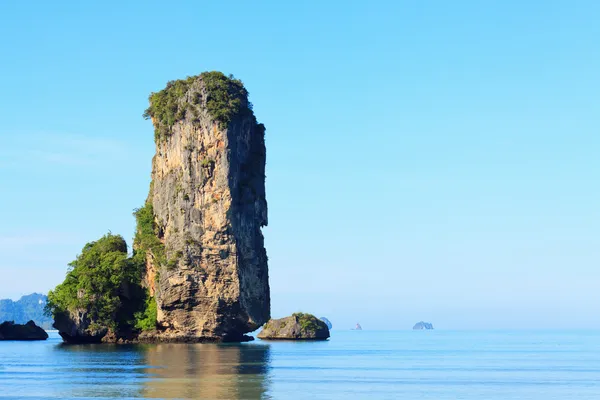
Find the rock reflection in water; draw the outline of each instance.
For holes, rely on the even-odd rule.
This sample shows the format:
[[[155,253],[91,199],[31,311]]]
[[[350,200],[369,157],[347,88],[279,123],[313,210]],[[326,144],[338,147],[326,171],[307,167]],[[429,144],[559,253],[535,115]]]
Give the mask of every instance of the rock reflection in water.
[[[142,395],[147,398],[223,399],[263,399],[267,397],[267,388],[268,382],[267,375],[269,359],[269,346],[257,344],[230,345],[216,344],[157,344],[145,346],[144,350],[145,362],[147,368],[148,379],[142,390]]]

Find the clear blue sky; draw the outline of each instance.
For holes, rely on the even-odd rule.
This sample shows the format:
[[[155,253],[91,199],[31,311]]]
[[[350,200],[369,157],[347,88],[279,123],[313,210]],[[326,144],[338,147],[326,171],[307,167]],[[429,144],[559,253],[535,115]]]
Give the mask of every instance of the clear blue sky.
[[[131,241],[135,224],[130,212],[142,204],[147,194],[154,148],[152,124],[142,118],[149,92],[161,90],[167,81],[210,70],[232,73],[245,82],[259,120],[267,126],[267,192],[270,225],[264,230],[269,260],[273,317],[301,310],[329,317],[338,328],[349,328],[358,321],[367,329],[404,329],[423,318],[442,328],[600,328],[600,1],[345,1],[261,1],[93,2],[2,1],[0,9],[0,298],[47,291],[62,281],[67,265],[85,244],[111,230]]]

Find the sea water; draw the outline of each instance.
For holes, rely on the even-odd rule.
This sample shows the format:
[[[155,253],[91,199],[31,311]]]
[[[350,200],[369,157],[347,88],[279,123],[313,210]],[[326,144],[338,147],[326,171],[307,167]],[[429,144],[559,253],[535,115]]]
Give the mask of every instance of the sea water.
[[[0,398],[19,399],[81,399],[136,398],[181,399],[482,399],[490,400],[529,399],[600,399],[600,331],[342,331],[333,329],[331,340],[323,342],[266,342],[258,340],[242,344],[71,345],[63,345],[55,332],[48,341],[36,342],[0,342]]]

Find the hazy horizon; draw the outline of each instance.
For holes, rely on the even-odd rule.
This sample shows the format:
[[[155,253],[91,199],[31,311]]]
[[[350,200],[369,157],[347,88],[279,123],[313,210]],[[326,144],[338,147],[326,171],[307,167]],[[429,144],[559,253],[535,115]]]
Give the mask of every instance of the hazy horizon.
[[[16,298],[33,292],[46,293],[63,280],[68,266],[85,244],[109,232],[122,235],[131,247],[134,228],[133,209],[142,205],[147,196],[154,147],[152,123],[141,118],[150,92],[161,90],[168,81],[216,69],[237,76],[248,89],[258,120],[266,125],[268,226],[263,230],[269,262],[272,316],[278,318],[299,310],[330,318],[335,329],[350,328],[359,321],[364,329],[409,329],[421,319],[440,329],[600,328],[600,206],[599,67],[600,3],[555,1],[525,4],[514,0],[494,3],[465,2],[303,2],[299,4],[222,2],[161,4],[157,2],[49,3],[0,3],[0,89],[0,180],[2,187],[0,201],[0,298]]]

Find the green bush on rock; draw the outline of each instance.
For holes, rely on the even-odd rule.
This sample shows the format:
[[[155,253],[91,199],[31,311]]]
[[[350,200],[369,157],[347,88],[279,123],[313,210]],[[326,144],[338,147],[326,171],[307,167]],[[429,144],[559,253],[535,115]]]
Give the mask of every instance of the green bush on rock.
[[[150,105],[144,112],[143,117],[147,119],[153,118],[155,125],[155,140],[160,140],[165,138],[170,135],[171,129],[175,122],[184,118],[186,109],[180,105],[180,101],[188,90],[190,84],[194,81],[195,77],[189,77],[185,80],[169,81],[165,89],[155,93],[151,93],[149,99]]]
[[[307,332],[316,332],[320,326],[319,321],[314,315],[306,313],[298,312],[292,315],[297,318],[300,325],[303,330]]]
[[[211,117],[219,122],[223,129],[238,115],[252,115],[252,105],[248,100],[248,93],[242,82],[231,75],[227,76],[219,71],[202,72],[196,76],[192,76],[185,79],[167,82],[166,88],[149,96],[149,107],[144,111],[143,118],[152,119],[155,127],[155,138],[157,142],[165,139],[172,134],[172,129],[176,122],[184,119],[190,110],[194,120],[198,118],[199,113],[198,106],[203,100],[199,91],[188,94],[192,84],[198,80],[202,81],[206,90],[206,108]]]
[[[128,257],[126,241],[119,235],[113,235],[109,233],[97,241],[88,243],[84,246],[80,255],[70,264],[65,281],[49,292],[46,308],[47,312],[55,316],[60,313],[66,313],[84,310],[95,326],[103,326],[116,330],[121,329],[133,323],[133,313],[129,310],[136,309],[141,290],[140,285],[143,266]]]
[[[207,103],[207,108],[210,115],[224,126],[230,123],[235,116],[251,112],[252,108],[252,104],[248,100],[248,93],[241,81],[234,78],[233,75],[225,76],[222,72],[213,71],[211,72],[205,72],[200,75],[205,85],[208,92]]]
[[[154,297],[148,295],[146,299],[145,306],[144,310],[135,314],[136,324],[135,322],[135,327],[143,331],[153,330],[156,329],[157,317],[157,305]]]
[[[136,219],[136,231],[134,239],[134,258],[137,263],[144,264],[149,251],[159,266],[166,264],[166,259],[164,245],[158,237],[158,228],[155,223],[152,203],[148,200],[143,207],[134,210],[134,215]]]

